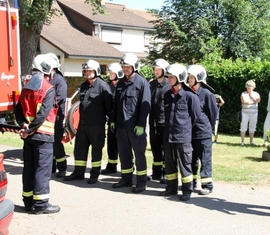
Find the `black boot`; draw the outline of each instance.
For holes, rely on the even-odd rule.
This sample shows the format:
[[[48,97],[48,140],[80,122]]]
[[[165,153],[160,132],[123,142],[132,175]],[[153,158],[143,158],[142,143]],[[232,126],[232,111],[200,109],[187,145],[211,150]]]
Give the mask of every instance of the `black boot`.
[[[101,173],[103,175],[112,174],[117,172],[117,164],[112,164],[108,163],[105,169],[101,170],[100,174]]]
[[[49,214],[56,213],[60,211],[60,207],[56,205],[54,205],[48,204],[47,206],[43,207],[35,207],[33,211],[34,214]]]
[[[145,191],[146,187],[146,185],[142,184],[137,184],[136,187],[135,186],[132,190],[133,193],[140,193],[144,191]]]
[[[67,176],[64,177],[64,181],[69,181],[80,180],[84,180],[84,175],[80,175],[76,174],[75,170],[71,175]]]

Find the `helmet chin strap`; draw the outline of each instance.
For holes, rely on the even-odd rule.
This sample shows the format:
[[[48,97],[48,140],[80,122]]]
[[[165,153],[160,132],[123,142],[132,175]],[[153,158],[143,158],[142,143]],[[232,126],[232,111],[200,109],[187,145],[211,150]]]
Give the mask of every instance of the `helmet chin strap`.
[[[129,79],[132,77],[133,77],[133,76],[137,71],[136,72],[133,68],[133,71],[131,72],[132,73],[127,76],[125,75],[126,78]]]
[[[179,84],[181,83],[177,80],[175,84],[174,83],[173,87],[178,85]]]
[[[195,81],[194,85],[193,85],[189,87],[193,87],[197,85],[198,83],[196,78]],[[188,78],[187,82],[187,84],[189,80]]]
[[[93,80],[97,77],[96,76],[92,78],[87,78],[87,80]]]
[[[161,78],[164,77],[164,70],[162,70],[162,74],[158,77],[156,78],[159,79]]]
[[[196,79],[195,82],[193,86],[192,87],[196,86],[198,83]]]
[[[95,76],[92,78],[87,78],[87,80],[92,80],[96,79],[97,75],[96,77],[96,73],[95,71]]]

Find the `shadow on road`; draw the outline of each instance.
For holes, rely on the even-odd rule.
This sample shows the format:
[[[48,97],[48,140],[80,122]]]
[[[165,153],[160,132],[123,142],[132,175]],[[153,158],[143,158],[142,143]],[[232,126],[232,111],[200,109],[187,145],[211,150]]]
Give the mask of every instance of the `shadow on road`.
[[[251,204],[247,204],[235,202],[231,202],[224,199],[211,197],[207,196],[205,197],[201,196],[195,197],[195,193],[193,197],[188,201],[184,203],[192,205],[191,204],[210,210],[214,210],[231,215],[237,215],[238,213],[254,215],[263,216],[270,216],[270,207],[268,206],[264,206]],[[179,197],[175,196],[172,196],[167,198],[168,200],[173,201],[178,201],[179,203]]]

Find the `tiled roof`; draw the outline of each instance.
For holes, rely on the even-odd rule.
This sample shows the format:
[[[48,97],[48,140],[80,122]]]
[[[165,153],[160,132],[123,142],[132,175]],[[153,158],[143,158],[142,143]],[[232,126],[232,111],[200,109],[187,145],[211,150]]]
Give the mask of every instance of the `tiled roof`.
[[[129,8],[128,7],[129,11],[131,11],[137,15],[144,18],[148,21],[152,21],[157,19],[156,17],[151,14],[152,13],[145,11],[147,10],[143,10],[137,9]]]
[[[58,0],[59,3],[75,11],[88,18],[96,23],[101,23],[115,25],[132,27],[139,28],[144,28],[151,29],[153,28],[153,24],[148,22],[150,21],[144,17],[142,17],[138,14],[122,5],[118,4],[105,3],[105,14],[101,14],[99,13],[95,15],[93,15],[92,7],[91,4],[87,4],[83,2],[86,0]]]
[[[59,17],[54,17],[50,20],[53,22],[49,25],[44,25],[41,35],[43,39],[49,42],[57,48],[62,51],[69,57],[91,57],[103,59],[119,59],[124,54],[112,46],[96,37],[92,37],[81,32],[75,28],[71,26],[66,17],[64,15]]]

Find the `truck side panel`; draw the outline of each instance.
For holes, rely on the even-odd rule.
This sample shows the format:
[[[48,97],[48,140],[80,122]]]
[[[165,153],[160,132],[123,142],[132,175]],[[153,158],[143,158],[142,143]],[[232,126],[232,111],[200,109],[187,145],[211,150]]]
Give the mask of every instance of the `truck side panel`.
[[[20,57],[19,28],[19,20],[18,9],[10,7],[10,9],[3,4],[0,8],[0,33],[1,37],[0,42],[0,114],[6,113],[11,111],[14,109],[14,105],[13,98],[14,92],[18,94],[21,89],[20,66]],[[9,10],[10,13],[8,13],[8,8]]]

